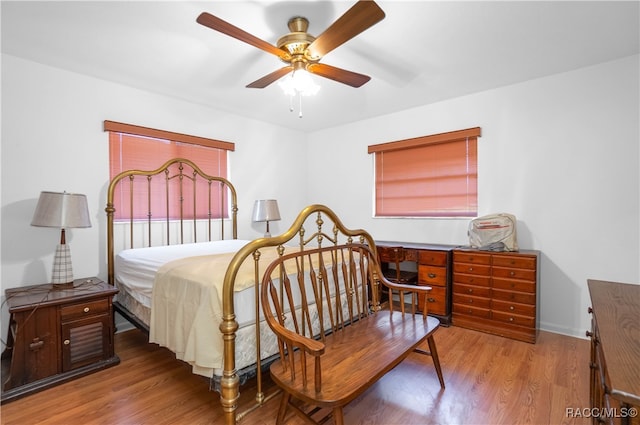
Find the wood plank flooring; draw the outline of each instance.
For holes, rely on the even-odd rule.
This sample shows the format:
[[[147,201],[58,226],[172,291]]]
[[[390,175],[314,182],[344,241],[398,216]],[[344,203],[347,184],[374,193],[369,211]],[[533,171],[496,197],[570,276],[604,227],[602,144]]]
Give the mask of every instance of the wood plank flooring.
[[[589,419],[567,417],[567,408],[589,408],[589,341],[541,331],[537,344],[530,344],[455,327],[439,328],[435,335],[447,389],[441,390],[430,358],[413,354],[345,409],[345,422],[350,425],[499,424],[589,424]],[[167,350],[148,343],[144,334],[134,330],[116,335],[116,351],[122,360],[119,365],[18,400],[2,405],[0,409],[1,424],[7,425],[56,424],[154,425],[173,424],[222,424],[222,414],[217,393],[209,392],[207,379],[191,374],[189,366],[179,361]],[[279,400],[277,395],[242,418],[240,424],[255,425],[273,424]],[[240,411],[253,404],[253,382],[241,389]],[[267,377],[268,395],[276,390]],[[296,425],[302,422],[292,416],[287,424]]]

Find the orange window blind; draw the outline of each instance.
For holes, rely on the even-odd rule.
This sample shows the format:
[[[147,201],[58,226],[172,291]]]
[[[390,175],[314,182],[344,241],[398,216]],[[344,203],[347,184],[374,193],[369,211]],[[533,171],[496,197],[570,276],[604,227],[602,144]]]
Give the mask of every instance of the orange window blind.
[[[375,215],[383,217],[461,217],[477,215],[477,138],[481,132],[479,128],[465,130],[370,146],[369,153],[375,153]]]
[[[196,218],[227,218],[228,211],[221,211],[222,206],[228,206],[227,193],[216,183],[209,186],[205,180],[197,177],[195,181],[187,179],[168,178],[167,174],[159,174],[150,179],[140,176],[136,177],[132,182],[121,182],[114,194],[114,200],[117,206],[114,216],[116,220],[124,218],[125,212],[128,219],[131,210],[135,219],[176,219],[183,215],[192,217],[195,210]],[[170,159],[179,157],[193,160],[205,174],[227,178],[227,151],[235,145],[222,141],[218,148],[204,143],[183,142],[137,134],[131,134],[110,130],[109,136],[110,178],[123,171],[132,169],[143,170],[153,170],[158,168]],[[159,130],[154,130],[159,137],[163,135],[175,138],[176,133],[163,132]],[[126,130],[135,131],[141,127],[132,126]],[[112,127],[105,120],[105,130]]]

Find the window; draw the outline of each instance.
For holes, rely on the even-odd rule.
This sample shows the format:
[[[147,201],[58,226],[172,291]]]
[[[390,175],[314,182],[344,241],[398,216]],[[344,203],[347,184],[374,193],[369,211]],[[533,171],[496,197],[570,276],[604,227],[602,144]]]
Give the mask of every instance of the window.
[[[477,215],[477,139],[480,135],[480,127],[368,146],[368,153],[375,154],[375,217],[472,217]]]
[[[227,151],[234,151],[235,145],[231,143],[109,121],[104,121],[104,130],[109,132],[110,179],[125,170],[137,169],[142,170],[152,170],[160,168],[169,159],[178,157],[193,160],[204,173],[212,176],[227,177]],[[180,188],[178,179],[174,179],[168,182],[161,176],[157,176],[149,182],[144,178],[139,178],[133,182],[133,219],[147,219],[150,211],[167,211],[170,219],[178,218],[180,208],[178,196],[172,195],[168,198],[176,201],[175,205],[166,205],[166,191],[175,191],[182,190],[183,199],[192,199],[194,189],[189,185]],[[205,184],[197,184],[195,198],[203,201],[194,205],[188,202],[183,203],[182,207],[185,214],[192,214],[195,207],[198,218],[207,218],[209,213],[208,196],[217,199],[228,194],[220,192],[220,187],[210,189],[215,193],[209,194]],[[120,184],[116,189],[114,196],[118,206],[114,216],[116,220],[121,219],[123,211],[129,211],[132,202],[129,185]],[[213,218],[227,217],[228,211],[211,211]],[[153,193],[150,206],[147,200],[148,191]],[[156,216],[152,219],[166,219],[167,217]]]

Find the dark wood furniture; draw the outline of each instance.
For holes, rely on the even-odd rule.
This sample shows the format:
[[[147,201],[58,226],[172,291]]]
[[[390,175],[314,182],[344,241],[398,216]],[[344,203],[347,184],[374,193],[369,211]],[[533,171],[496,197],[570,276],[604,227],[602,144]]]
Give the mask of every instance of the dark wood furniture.
[[[451,304],[452,250],[457,247],[452,245],[417,243],[390,241],[376,241],[380,264],[384,273],[393,274],[393,271],[389,272],[389,265],[394,263],[394,257],[397,250],[402,249],[401,257],[404,263],[401,267],[405,266],[405,272],[417,272],[417,285],[431,286],[432,290],[427,297],[429,315],[438,318],[443,325],[448,326],[451,322]],[[418,305],[424,305],[423,295],[419,295]]]
[[[13,288],[5,291],[10,317],[7,346],[2,355],[2,389],[1,398],[3,403],[95,371],[119,364],[119,358],[115,355],[113,342],[114,326],[112,299],[117,289],[95,277],[74,280],[73,286],[64,287],[47,284]]]
[[[393,311],[393,303],[388,303],[390,311],[380,311],[375,289],[376,285],[385,285],[390,292],[397,291],[428,294],[429,289],[423,286],[395,284],[383,278],[377,259],[367,245],[347,244],[312,250],[294,252],[271,263],[264,273],[262,282],[261,303],[266,321],[277,336],[281,357],[270,366],[271,377],[283,392],[276,423],[282,425],[288,409],[307,420],[320,412],[316,409],[328,409],[336,425],[344,425],[343,408],[414,351],[431,355],[442,389],[444,384],[433,334],[440,324],[436,318],[427,316],[423,305],[423,316],[402,311]],[[298,279],[277,279],[284,271]],[[298,314],[290,314],[290,308],[300,303]],[[415,350],[426,341],[430,351]],[[312,325],[315,313],[319,315],[319,328]],[[310,406],[309,410],[300,406],[300,402]],[[368,293],[374,294],[370,305]]]
[[[453,325],[460,326],[499,335],[532,343],[536,341],[539,326],[538,305],[540,255],[539,251],[521,250],[517,252],[493,252],[468,249],[456,249],[453,253]]]
[[[587,280],[591,299],[592,329],[586,333],[591,340],[590,385],[590,399],[591,407],[590,414],[594,423],[619,424],[640,424],[639,412],[640,408],[640,285],[593,280]]]

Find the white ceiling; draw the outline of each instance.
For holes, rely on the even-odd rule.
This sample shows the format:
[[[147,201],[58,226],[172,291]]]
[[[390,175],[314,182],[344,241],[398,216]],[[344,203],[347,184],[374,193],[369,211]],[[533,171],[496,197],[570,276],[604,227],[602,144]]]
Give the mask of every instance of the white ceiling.
[[[196,17],[205,10],[272,44],[287,31],[286,21],[296,14],[310,19],[309,33],[317,36],[349,8],[356,1],[252,1],[42,1],[1,1],[1,30],[2,52],[41,63],[214,107],[244,116],[303,131],[312,131],[591,65],[639,53],[640,39],[640,1],[585,1],[495,1],[377,1],[386,14],[385,19],[325,56],[321,62],[371,76],[371,81],[357,89],[315,76],[322,89],[316,97],[303,99],[303,119],[289,111],[289,102],[276,83],[264,89],[249,89],[244,86],[283,65],[276,57],[196,23]]]

